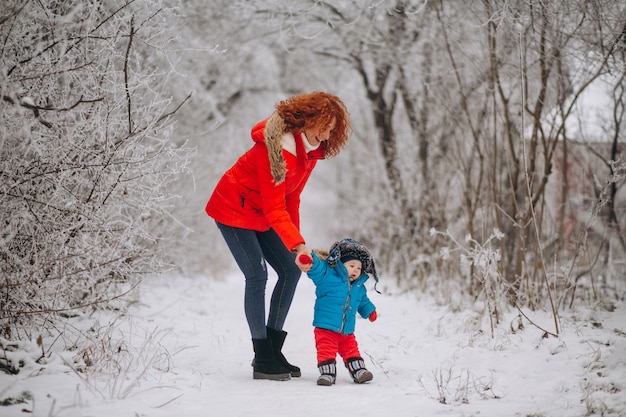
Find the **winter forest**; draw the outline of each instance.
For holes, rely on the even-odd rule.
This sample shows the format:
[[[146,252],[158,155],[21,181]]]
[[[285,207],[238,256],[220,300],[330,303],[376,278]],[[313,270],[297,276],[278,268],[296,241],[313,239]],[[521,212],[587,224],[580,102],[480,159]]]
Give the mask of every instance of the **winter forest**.
[[[626,5],[616,0],[471,0],[211,0],[116,0],[60,1],[4,0],[0,9],[0,370],[18,374],[20,365],[6,355],[23,341],[39,340],[43,357],[47,339],[69,350],[82,350],[92,339],[63,325],[71,318],[100,311],[122,312],[136,299],[135,288],[161,274],[222,276],[236,268],[214,224],[204,213],[204,205],[220,175],[250,146],[249,129],[272,112],[277,102],[293,94],[324,90],[343,98],[351,115],[353,134],[341,155],[319,164],[312,181],[323,201],[312,202],[324,224],[306,226],[325,229],[327,240],[309,242],[311,247],[327,247],[335,239],[350,236],[371,247],[386,285],[401,294],[430,297],[453,311],[480,307],[486,334],[509,326],[505,313],[544,311],[552,318],[542,329],[549,338],[560,336],[560,315],[582,307],[611,312],[625,297],[626,275]]]

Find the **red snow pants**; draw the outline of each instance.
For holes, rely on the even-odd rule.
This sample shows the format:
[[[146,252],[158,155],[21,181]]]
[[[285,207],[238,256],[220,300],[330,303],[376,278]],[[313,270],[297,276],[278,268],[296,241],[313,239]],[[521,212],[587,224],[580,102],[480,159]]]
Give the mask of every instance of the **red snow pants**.
[[[341,356],[344,362],[348,359],[357,357],[361,357],[356,339],[354,334],[343,334],[328,330],[315,327],[314,330],[315,340],[317,352],[317,358],[318,364],[330,360],[335,360],[337,353]]]

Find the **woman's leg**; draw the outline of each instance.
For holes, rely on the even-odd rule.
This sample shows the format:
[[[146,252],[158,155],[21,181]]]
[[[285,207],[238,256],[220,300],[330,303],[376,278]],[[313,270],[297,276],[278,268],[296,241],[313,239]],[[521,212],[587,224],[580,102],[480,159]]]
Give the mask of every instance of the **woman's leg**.
[[[270,229],[268,232],[258,233],[258,239],[264,256],[266,260],[277,273],[278,279],[273,291],[270,304],[267,326],[276,330],[282,330],[294,296],[301,272],[295,263],[295,253],[289,251],[274,230]]]
[[[253,339],[266,339],[265,302],[265,291],[268,275],[266,265],[260,243],[257,237],[257,232],[245,229],[232,227],[217,223],[218,228],[222,234],[230,250],[245,278],[244,310],[251,334]]]

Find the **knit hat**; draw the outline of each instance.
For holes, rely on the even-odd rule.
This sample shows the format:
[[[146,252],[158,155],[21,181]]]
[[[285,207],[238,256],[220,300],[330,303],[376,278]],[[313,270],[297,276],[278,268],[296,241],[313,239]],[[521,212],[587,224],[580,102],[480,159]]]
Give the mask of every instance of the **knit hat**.
[[[328,256],[326,260],[333,267],[337,265],[337,261],[346,262],[351,259],[358,259],[362,264],[362,271],[367,274],[372,275],[376,282],[375,290],[380,293],[376,288],[379,281],[375,266],[374,260],[371,254],[367,248],[359,242],[350,238],[346,238],[336,242],[332,245]]]
[[[345,263],[351,260],[357,260],[363,263],[360,258],[354,255],[345,255],[340,258],[341,263]]]

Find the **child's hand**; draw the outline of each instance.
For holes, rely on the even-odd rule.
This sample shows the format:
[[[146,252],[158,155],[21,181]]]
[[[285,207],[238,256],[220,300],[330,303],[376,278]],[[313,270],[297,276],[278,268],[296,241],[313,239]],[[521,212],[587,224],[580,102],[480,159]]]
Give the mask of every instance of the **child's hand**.
[[[369,320],[370,322],[374,322],[377,318],[377,314],[375,309],[371,314],[370,313]]]

